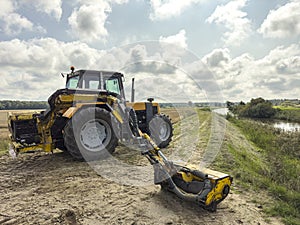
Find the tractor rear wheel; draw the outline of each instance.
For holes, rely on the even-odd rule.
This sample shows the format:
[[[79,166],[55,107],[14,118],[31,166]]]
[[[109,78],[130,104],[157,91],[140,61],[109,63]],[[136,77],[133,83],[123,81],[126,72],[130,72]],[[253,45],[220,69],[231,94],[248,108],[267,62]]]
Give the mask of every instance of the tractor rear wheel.
[[[167,115],[161,114],[156,114],[150,121],[148,127],[148,131],[149,129],[150,136],[155,142],[158,146],[160,148],[164,148],[168,146],[172,139],[173,133],[173,127],[170,119]]]
[[[85,108],[77,112],[68,122],[64,129],[64,143],[68,151],[75,159],[79,160],[83,160],[90,161],[99,160],[107,157],[114,152],[118,142],[118,124],[115,118],[111,114],[110,112],[104,109],[95,107],[88,107],[90,108]]]

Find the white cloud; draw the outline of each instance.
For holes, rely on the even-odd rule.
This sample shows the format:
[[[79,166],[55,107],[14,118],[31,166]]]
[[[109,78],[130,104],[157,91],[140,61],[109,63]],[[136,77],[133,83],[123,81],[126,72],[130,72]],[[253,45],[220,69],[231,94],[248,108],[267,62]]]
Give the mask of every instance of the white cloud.
[[[86,43],[76,42],[61,42],[52,38],[44,38],[40,39],[33,39],[26,41],[22,41],[18,39],[14,39],[10,41],[6,41],[0,42],[0,63],[1,67],[22,69],[29,71],[41,71],[41,69],[51,72],[64,70],[71,65],[73,65],[78,68],[82,67],[85,68],[94,68],[98,67],[99,59],[103,53],[102,51],[91,48]]]
[[[186,53],[186,49],[188,48],[187,42],[186,33],[184,29],[181,29],[177,34],[165,37],[161,36],[160,35],[159,41],[160,45],[163,50],[161,57],[170,64],[174,66],[180,66],[181,64],[181,59],[182,55]]]
[[[243,40],[249,37],[252,31],[251,26],[251,21],[247,17],[247,13],[240,9],[244,8],[248,0],[234,0],[224,5],[218,6],[209,18],[207,18],[206,22],[211,23],[215,23],[218,25],[222,25],[229,30],[223,36],[225,44],[233,46],[239,46]]]
[[[0,17],[4,16],[10,13],[14,12],[15,8],[15,7],[14,3],[10,0],[1,0],[1,4]]]
[[[33,23],[26,18],[16,13],[10,13],[2,17],[2,19],[4,23],[2,28],[4,33],[7,35],[12,36],[20,34],[23,31],[27,30],[32,31],[33,29]]]
[[[84,41],[91,42],[97,40],[105,40],[108,33],[105,27],[105,24],[108,14],[111,10],[110,6],[104,2],[100,2],[95,5],[82,5],[79,9],[75,9],[71,15],[68,20],[72,30],[72,35],[76,36],[80,39]]]
[[[74,65],[78,69],[113,70],[125,72],[127,80],[130,75],[137,75],[137,82],[141,83],[137,91],[143,93],[144,99],[150,96],[160,96],[160,98],[170,101],[190,98],[203,98],[203,93],[195,84],[192,78],[188,76],[182,71],[164,61],[161,54],[164,50],[160,47],[160,43],[147,42],[120,48],[114,48],[110,51],[103,51],[91,48],[86,44],[77,41],[68,43],[58,41],[52,38],[43,38],[24,41],[18,39],[0,42],[0,66],[3,72],[1,73],[2,87],[4,91],[0,93],[0,99],[45,99],[57,89],[64,87],[64,79],[58,74],[63,71],[67,71],[70,65]],[[199,76],[199,65],[193,68]],[[141,76],[141,74],[152,77],[151,80]],[[26,96],[23,95],[26,91]],[[151,86],[149,82],[152,82]]]
[[[218,82],[222,88],[223,93],[226,99],[231,99],[237,101],[242,100],[247,101],[254,97],[275,98],[292,98],[300,95],[300,56],[300,43],[296,44],[293,44],[287,47],[279,46],[272,50],[264,57],[260,59],[255,59],[248,54],[244,54],[235,58],[231,58],[228,49],[218,49],[209,54],[202,59],[203,61],[216,76]],[[215,61],[221,63],[210,63],[214,58],[221,59]],[[213,57],[216,55],[227,55],[227,57]]]
[[[204,2],[206,0],[186,0],[182,1],[176,0],[151,0],[150,2],[152,10],[151,14],[150,15],[150,19],[155,20],[161,20],[168,19],[172,17],[180,15],[184,10],[193,4]]]
[[[62,1],[60,0],[53,0],[49,1],[41,0],[21,0],[23,1],[22,4],[31,4],[35,7],[37,11],[43,12],[49,15],[54,17],[57,21],[59,21],[62,15]]]
[[[5,34],[11,36],[17,35],[26,30],[32,30],[33,28],[33,23],[26,18],[15,12],[16,8],[17,10],[17,5],[15,1],[9,0],[2,0],[1,3],[0,17],[1,31]]]
[[[130,0],[107,0],[107,1],[112,3],[113,4],[124,4],[128,2]]]
[[[159,41],[161,42],[165,42],[171,44],[173,44],[182,48],[187,48],[187,44],[186,31],[184,29],[180,30],[177,34],[165,37],[161,36],[159,37]]]
[[[100,41],[105,42],[107,35],[108,37],[108,32],[105,26],[107,18],[112,9],[111,8],[111,4],[123,4],[128,2],[128,0],[78,0],[80,7],[74,9],[71,15],[68,19],[68,21],[71,27],[71,32],[70,30],[71,35],[76,37],[83,41],[89,42]]]
[[[177,98],[183,90],[185,94],[182,99],[190,97],[193,102],[203,97],[204,91],[210,99],[219,90],[211,74],[198,59],[188,60],[188,54],[181,57],[181,64],[176,65],[168,63],[169,58],[164,57],[165,50],[160,43],[147,42],[120,48],[114,48],[110,51],[103,51],[92,48],[81,42],[61,42],[51,38],[43,38],[24,41],[18,39],[0,42],[0,61],[2,86],[3,90],[0,94],[0,98],[15,99],[24,99],[24,92],[26,91],[26,99],[46,99],[55,90],[64,86],[64,80],[59,76],[59,72],[68,70],[70,65],[74,65],[76,69],[115,70],[125,72],[126,77],[136,74],[145,74],[153,77],[151,86],[146,79],[141,79],[139,88],[144,96],[151,94],[164,97],[170,101]],[[277,96],[281,98],[290,98],[296,95],[300,95],[300,43],[285,47],[281,46],[274,49],[261,59],[256,59],[247,53],[237,57],[232,57],[230,50],[226,48],[214,50],[201,59],[215,75],[216,80],[221,87],[226,100],[247,101],[254,97],[273,98]],[[168,94],[164,96],[158,90],[167,90]],[[175,82],[164,85],[169,80]],[[153,84],[156,84],[156,89],[152,90]],[[198,83],[203,89],[199,88]]]
[[[229,52],[229,49],[225,48],[227,49],[215,49],[210,53],[203,58],[203,61],[208,65],[211,67],[216,67],[220,66],[224,63],[228,63],[231,59]]]
[[[264,37],[279,38],[283,38],[291,36],[296,36],[300,35],[300,3],[299,1],[295,1],[293,2],[287,3],[287,4],[275,10],[271,10],[259,29],[258,30],[259,33],[263,34]]]
[[[80,5],[86,4],[90,5],[91,4],[96,4],[100,2],[104,2],[111,5],[112,4],[124,4],[128,2],[130,0],[75,0],[76,2],[82,4]]]
[[[45,38],[41,39],[34,39],[26,41],[22,41],[18,39],[14,39],[10,41],[6,41],[0,42],[0,66],[2,70],[0,77],[4,84],[1,88],[6,91],[1,93],[1,98],[13,99],[37,99],[46,100],[55,90],[64,86],[64,81],[59,74],[64,71],[68,71],[70,65],[74,65],[77,68],[100,69],[99,64],[103,51],[98,50],[91,48],[85,44],[80,42],[71,42],[69,43],[61,42],[51,38]],[[26,96],[24,96],[24,92],[26,92]]]
[[[28,31],[40,33],[46,33],[46,29],[39,25],[34,26],[34,23],[27,18],[18,13],[17,12],[18,8],[21,4],[28,3],[29,0],[25,2],[21,1],[5,0],[1,0],[0,22],[1,30],[5,35],[12,36],[16,36],[22,33],[23,32]],[[37,7],[36,1],[34,1],[34,6]],[[45,1],[40,1],[43,2]]]
[[[286,58],[277,62],[276,65],[276,69],[278,73],[283,74],[299,74],[300,68],[300,56],[291,56],[293,57]]]

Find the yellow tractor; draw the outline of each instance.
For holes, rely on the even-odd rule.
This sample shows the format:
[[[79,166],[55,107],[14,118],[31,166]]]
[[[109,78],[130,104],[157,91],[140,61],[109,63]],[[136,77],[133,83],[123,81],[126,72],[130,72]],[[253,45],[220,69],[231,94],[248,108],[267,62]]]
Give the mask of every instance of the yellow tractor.
[[[132,110],[131,114],[135,113],[139,129],[143,132],[148,134],[157,143],[160,148],[166,147],[170,142],[173,135],[173,128],[169,117],[161,113],[159,104],[150,99],[146,102],[126,102],[123,85],[124,75],[117,72],[82,70],[75,71],[72,67],[72,72],[67,75],[66,84],[66,88],[58,90],[48,98],[49,108],[45,111],[36,114],[28,113],[19,113],[9,115],[9,121],[8,126],[11,133],[12,146],[16,153],[41,149],[47,152],[51,152],[56,148],[67,151],[76,159],[83,159],[83,154],[91,160],[96,160],[101,157],[100,150],[105,149],[111,153],[114,151],[119,139],[130,139],[118,127],[114,112],[117,108],[122,106]]]
[[[88,161],[97,160],[107,157],[114,151],[119,141],[124,142],[138,150],[145,156],[154,167],[154,183],[161,185],[163,189],[167,189],[183,199],[194,202],[211,211],[215,211],[217,205],[228,195],[232,181],[232,176],[215,171],[207,170],[200,171],[190,166],[175,164],[167,159],[159,148],[167,146],[171,140],[173,133],[172,123],[168,117],[160,113],[159,104],[150,99],[146,102],[132,102],[126,102],[123,85],[123,74],[117,72],[84,70],[75,71],[72,66],[71,73],[67,74],[66,88],[58,90],[49,97],[49,109],[40,113],[33,113],[10,114],[8,121],[12,148],[17,154],[23,152],[39,149],[50,152],[57,148],[69,152],[75,159]],[[134,94],[134,86],[131,90]]]

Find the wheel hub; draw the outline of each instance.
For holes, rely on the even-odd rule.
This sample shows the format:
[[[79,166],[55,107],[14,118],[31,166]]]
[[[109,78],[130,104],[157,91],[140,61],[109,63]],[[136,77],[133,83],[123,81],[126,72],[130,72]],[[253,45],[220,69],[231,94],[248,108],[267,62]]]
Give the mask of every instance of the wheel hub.
[[[80,141],[81,143],[87,150],[92,151],[98,151],[104,148],[106,143],[107,143],[109,138],[111,135],[108,125],[105,121],[97,120],[92,120],[87,122],[82,126],[82,127],[80,131]]]
[[[163,122],[160,124],[159,135],[160,139],[164,141],[165,140],[168,138],[169,134],[170,130],[169,132],[169,127],[167,123]]]

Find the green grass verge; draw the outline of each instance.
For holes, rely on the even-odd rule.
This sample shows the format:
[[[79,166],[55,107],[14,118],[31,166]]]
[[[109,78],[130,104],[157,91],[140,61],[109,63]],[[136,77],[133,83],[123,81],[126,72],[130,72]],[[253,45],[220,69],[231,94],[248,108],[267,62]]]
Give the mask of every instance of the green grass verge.
[[[243,186],[254,190],[265,189],[273,198],[275,203],[264,210],[272,216],[281,216],[286,224],[300,224],[300,181],[299,177],[300,173],[300,133],[288,133],[280,132],[270,126],[264,125],[258,122],[247,120],[239,120],[232,118],[229,120],[238,127],[250,142],[251,141],[258,149],[251,150],[242,148],[236,144],[231,142],[227,142],[228,155],[219,157],[215,165],[221,168],[226,169],[232,173],[238,183]]]

